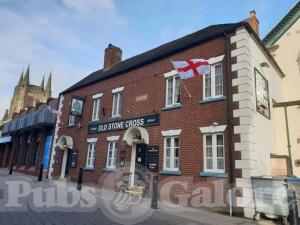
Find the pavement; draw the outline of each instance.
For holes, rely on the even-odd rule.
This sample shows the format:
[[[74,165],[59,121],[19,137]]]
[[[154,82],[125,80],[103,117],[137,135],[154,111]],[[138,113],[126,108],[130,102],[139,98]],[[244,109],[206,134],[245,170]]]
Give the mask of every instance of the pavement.
[[[71,182],[61,181],[57,181],[45,179],[41,182],[37,182],[37,178],[30,176],[14,172],[13,175],[8,175],[8,171],[4,169],[0,169],[0,225],[59,225],[68,224],[83,225],[87,224],[92,225],[115,225],[119,224],[130,225],[134,224],[177,225],[181,224],[188,225],[251,225],[256,224],[267,225],[276,224],[271,221],[264,220],[256,221],[239,217],[232,217],[202,209],[195,209],[173,205],[167,205],[158,201],[158,209],[154,210],[150,208],[151,203],[149,199],[145,198],[133,197],[124,193],[118,193],[108,190],[100,189],[88,186],[83,186],[80,192],[76,190],[76,184]]]

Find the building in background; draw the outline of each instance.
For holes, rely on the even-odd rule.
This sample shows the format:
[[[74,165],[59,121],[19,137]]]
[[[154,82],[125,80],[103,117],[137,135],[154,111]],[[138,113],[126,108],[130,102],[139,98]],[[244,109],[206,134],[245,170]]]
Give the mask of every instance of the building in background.
[[[283,102],[282,82],[284,75],[278,65],[258,37],[259,23],[253,10],[248,20],[237,23],[213,25],[123,61],[121,49],[110,44],[105,50],[103,69],[96,71],[61,93],[59,97],[59,109],[62,113],[61,117],[57,120],[49,169],[49,177],[67,178],[73,180],[77,179],[80,166],[84,168],[84,181],[98,183],[101,177],[106,177],[105,182],[101,183],[102,187],[111,189],[117,187],[115,177],[129,184],[126,191],[137,192],[136,188],[145,189],[153,185],[149,183],[154,175],[158,175],[160,198],[165,198],[175,203],[179,203],[179,198],[188,200],[183,204],[191,205],[191,196],[200,188],[205,188],[211,191],[212,200],[203,198],[203,205],[209,206],[211,200],[215,201],[215,207],[227,207],[229,203],[224,200],[229,188],[237,188],[240,192],[235,199],[238,209],[242,209],[246,217],[252,218],[255,212],[251,176],[271,175],[271,164],[270,153],[276,149],[273,101]],[[189,60],[191,59],[207,59],[211,66],[211,73],[181,81],[170,60]],[[175,187],[168,189],[168,185],[175,182]]]
[[[286,76],[282,81],[283,87],[283,96],[285,102],[296,101],[300,100],[300,2],[298,2],[284,17],[266,36],[263,40],[263,42],[269,50],[282,69]],[[273,175],[287,175],[289,167],[288,156],[289,156],[288,149],[288,143],[286,131],[286,124],[284,108],[276,108],[275,113],[276,128],[277,132],[276,137],[277,149],[273,152],[272,167]],[[289,106],[287,109],[291,155],[293,171],[294,175],[300,176],[300,106]]]
[[[7,121],[11,120],[14,113],[18,113],[23,109],[30,108],[28,107],[34,106],[38,103],[46,103],[47,99],[51,97],[51,74],[50,72],[46,86],[46,88],[44,84],[44,78],[43,78],[40,86],[36,85],[32,85],[30,82],[30,70],[29,65],[24,75],[23,71],[22,73],[19,80],[19,81],[14,90],[13,96],[10,104],[10,108],[6,110],[3,119],[3,123],[7,122]]]
[[[0,138],[0,166],[5,168],[13,166],[13,170],[24,173],[34,175],[38,175],[41,164],[43,164],[45,173],[47,174],[48,168],[54,129],[56,118],[52,111],[57,109],[57,99],[50,98],[44,103],[37,103],[36,105],[20,111],[20,113],[14,113],[11,120],[2,126],[2,135]]]

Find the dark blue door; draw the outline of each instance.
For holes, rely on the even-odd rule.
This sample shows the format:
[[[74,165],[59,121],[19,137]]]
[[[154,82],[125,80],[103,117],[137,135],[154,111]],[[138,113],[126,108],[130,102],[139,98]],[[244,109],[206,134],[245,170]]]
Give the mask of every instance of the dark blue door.
[[[52,136],[50,135],[51,136],[46,136],[45,141],[44,147],[43,162],[44,169],[48,169],[49,163],[50,152],[52,143]]]

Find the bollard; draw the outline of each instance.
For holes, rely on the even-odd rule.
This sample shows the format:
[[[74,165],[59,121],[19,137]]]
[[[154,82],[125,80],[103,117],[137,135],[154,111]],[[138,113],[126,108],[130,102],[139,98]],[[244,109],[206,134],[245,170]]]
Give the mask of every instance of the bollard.
[[[78,179],[77,184],[77,190],[81,191],[83,176],[83,168],[81,167],[79,171]]]
[[[153,209],[157,209],[157,205],[158,191],[158,176],[154,176],[153,179],[153,186],[152,197],[151,208]]]
[[[298,211],[297,204],[296,194],[294,190],[288,190],[288,199],[289,215],[289,219],[290,225],[299,225]]]
[[[12,175],[13,169],[13,162],[10,167],[9,174],[10,175]]]
[[[43,162],[40,166],[39,174],[38,179],[39,182],[42,181],[43,173]]]

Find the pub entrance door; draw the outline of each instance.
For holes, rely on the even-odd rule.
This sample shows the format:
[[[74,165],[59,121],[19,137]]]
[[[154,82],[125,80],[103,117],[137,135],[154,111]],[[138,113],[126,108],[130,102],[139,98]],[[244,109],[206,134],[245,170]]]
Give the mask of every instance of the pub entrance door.
[[[137,144],[136,147],[136,156],[135,160],[134,183],[135,186],[144,186],[145,182],[146,165],[147,161],[146,154],[147,156],[147,145],[145,144]]]

